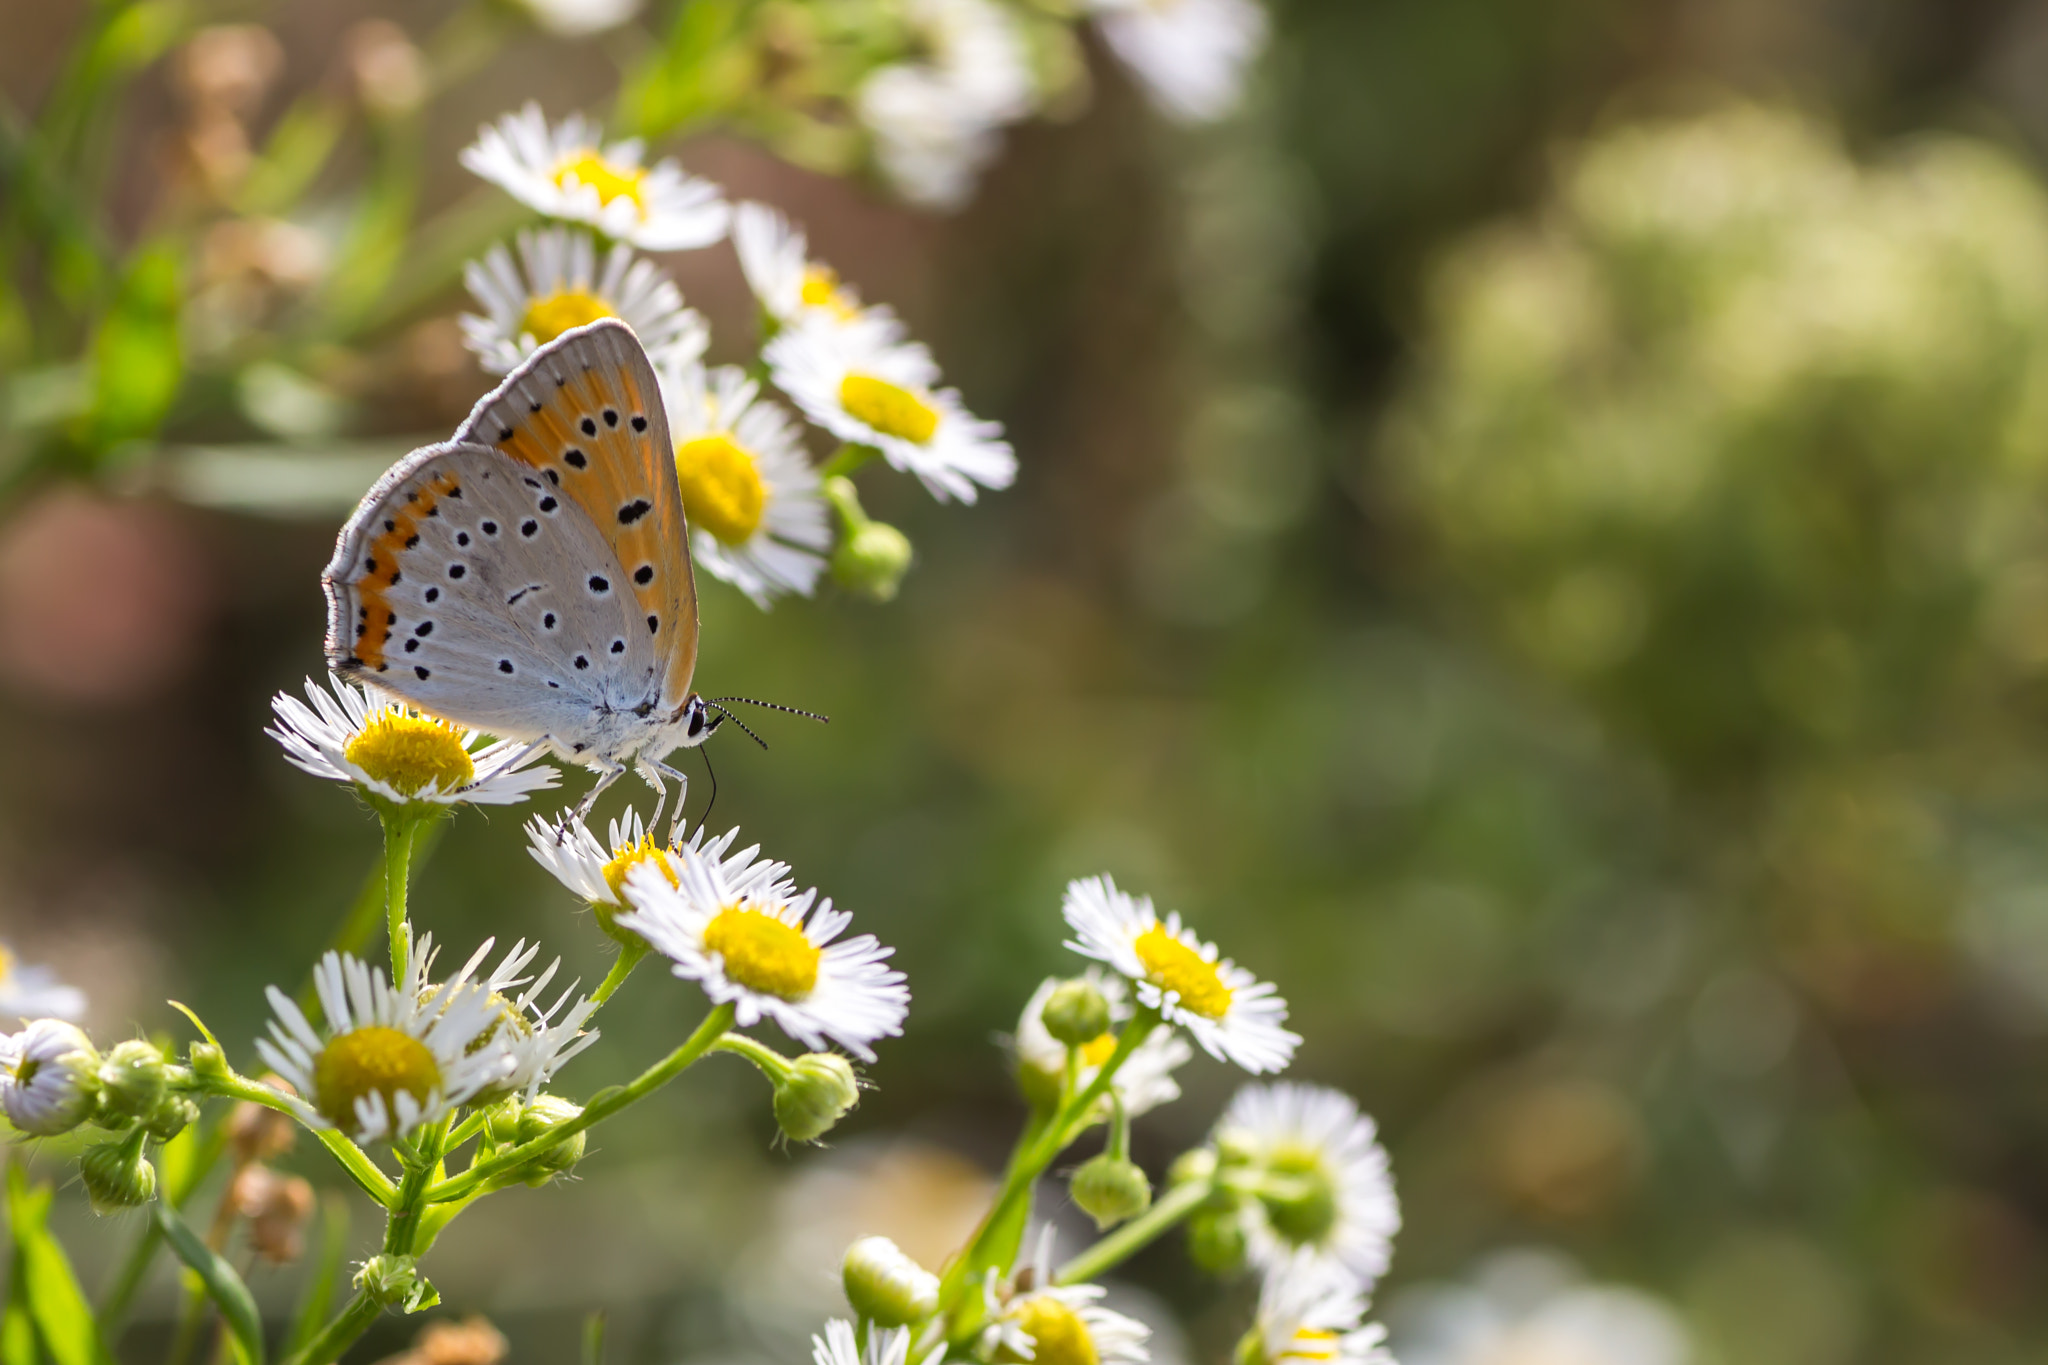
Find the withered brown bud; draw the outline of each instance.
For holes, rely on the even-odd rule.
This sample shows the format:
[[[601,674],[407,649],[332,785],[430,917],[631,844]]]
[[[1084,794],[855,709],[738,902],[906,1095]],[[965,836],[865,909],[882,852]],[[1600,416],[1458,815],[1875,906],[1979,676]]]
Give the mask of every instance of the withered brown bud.
[[[295,1139],[296,1127],[288,1116],[252,1102],[242,1101],[235,1106],[228,1119],[228,1137],[238,1165],[266,1160],[290,1151]],[[295,1095],[296,1091],[289,1082],[275,1075],[266,1075],[263,1083],[285,1095]]]
[[[260,1164],[249,1164],[237,1172],[229,1192],[236,1212],[247,1222],[250,1246],[260,1257],[278,1265],[295,1262],[303,1254],[305,1231],[315,1208],[315,1195],[310,1183],[299,1177],[282,1175]]]

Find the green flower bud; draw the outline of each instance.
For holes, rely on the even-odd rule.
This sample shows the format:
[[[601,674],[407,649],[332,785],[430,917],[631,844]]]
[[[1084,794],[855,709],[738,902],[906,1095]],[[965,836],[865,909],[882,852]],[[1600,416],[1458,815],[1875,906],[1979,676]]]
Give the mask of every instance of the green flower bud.
[[[515,1141],[522,1143],[541,1137],[552,1126],[573,1119],[583,1112],[581,1106],[555,1096],[541,1095],[524,1107],[518,1118],[514,1131]],[[585,1154],[587,1134],[580,1130],[532,1158],[527,1184],[536,1188],[545,1184],[556,1175],[572,1170]]]
[[[95,1212],[102,1215],[143,1205],[155,1197],[157,1182],[155,1168],[143,1155],[147,1132],[138,1128],[130,1138],[99,1144],[87,1149],[80,1159],[81,1178]]]
[[[905,1326],[922,1321],[937,1311],[940,1287],[938,1278],[923,1268],[886,1237],[872,1236],[855,1241],[848,1249],[841,1269],[845,1296],[856,1314],[883,1327]]]
[[[773,1102],[775,1116],[783,1134],[796,1142],[815,1141],[831,1130],[858,1101],[858,1088],[855,1070],[844,1058],[832,1053],[807,1053],[793,1060],[788,1075],[777,1082]]]
[[[1215,1136],[1214,1146],[1219,1164],[1225,1167],[1240,1167],[1253,1164],[1260,1159],[1259,1148],[1241,1133],[1226,1131]]]
[[[1152,1189],[1145,1172],[1136,1164],[1105,1152],[1083,1164],[1070,1179],[1070,1193],[1076,1205],[1095,1219],[1100,1231],[1143,1213],[1151,1205]]]
[[[1167,1181],[1170,1188],[1193,1183],[1206,1183],[1214,1179],[1218,1166],[1216,1154],[1206,1147],[1198,1147],[1184,1153],[1174,1161],[1168,1172]]]
[[[1233,1201],[1198,1209],[1188,1222],[1188,1248],[1191,1259],[1204,1269],[1218,1276],[1234,1274],[1246,1263],[1248,1241],[1243,1213]]]
[[[525,1110],[517,1097],[508,1097],[485,1109],[484,1116],[486,1133],[492,1142],[502,1146],[516,1144],[518,1140],[518,1126]]]
[[[165,1061],[160,1051],[151,1043],[136,1038],[118,1044],[105,1056],[98,1070],[103,1108],[126,1118],[140,1120],[149,1116],[164,1095],[166,1083]]]
[[[354,1288],[381,1306],[403,1305],[413,1297],[420,1283],[416,1260],[413,1256],[384,1253],[372,1257],[363,1264],[353,1279]]]
[[[175,1137],[200,1116],[197,1103],[185,1096],[174,1094],[165,1094],[144,1120],[143,1125],[149,1136],[159,1141],[168,1141]]]
[[[1041,1011],[1042,1022],[1054,1039],[1071,1047],[1079,1047],[1093,1042],[1108,1032],[1112,1022],[1108,1000],[1099,987],[1084,977],[1064,981],[1052,991]]]
[[[227,1080],[232,1073],[220,1048],[210,1043],[196,1042],[189,1047],[189,1064],[195,1075],[212,1080]]]
[[[913,548],[908,538],[898,529],[885,523],[870,521],[859,526],[842,538],[832,557],[831,570],[835,581],[850,591],[879,603],[888,602],[895,597],[913,559]]]

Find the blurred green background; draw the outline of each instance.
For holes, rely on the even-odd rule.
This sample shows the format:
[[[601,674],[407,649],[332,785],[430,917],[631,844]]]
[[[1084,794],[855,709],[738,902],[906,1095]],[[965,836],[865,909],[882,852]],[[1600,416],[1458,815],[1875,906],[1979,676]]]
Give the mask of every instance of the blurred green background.
[[[1388,1288],[1457,1276],[1490,1249],[1538,1243],[1669,1300],[1714,1365],[1987,1364],[2047,1359],[2048,1098],[2034,1087],[2048,1037],[2048,198],[2048,3],[2021,0],[1275,0],[1275,38],[1244,113],[1202,133],[1165,129],[1099,52],[1088,107],[1019,129],[968,211],[932,219],[713,130],[680,145],[689,168],[786,209],[866,297],[895,303],[980,412],[1004,420],[1021,456],[1019,486],[965,511],[883,484],[869,508],[912,534],[920,562],[891,607],[827,596],[761,613],[721,584],[705,588],[703,685],[830,712],[829,728],[769,718],[770,753],[722,739],[715,828],[736,822],[896,947],[916,1004],[831,1151],[778,1151],[759,1078],[717,1062],[605,1133],[580,1182],[491,1201],[435,1252],[449,1305],[490,1313],[522,1362],[566,1357],[585,1308],[606,1306],[622,1361],[794,1361],[833,1297],[814,1270],[874,1224],[935,1252],[1021,1117],[994,1041],[1042,974],[1071,968],[1056,907],[1066,878],[1101,870],[1175,908],[1286,994],[1306,1043],[1292,1073],[1352,1092],[1385,1126],[1407,1217]],[[349,477],[454,425],[487,383],[454,339],[452,276],[279,377],[233,344],[194,365],[156,439],[103,466],[95,486],[38,472],[10,438],[0,544],[0,928],[92,993],[95,1034],[169,1026],[166,995],[197,1003],[224,1038],[254,1033],[264,982],[296,980],[374,859],[378,830],[345,793],[290,770],[262,733],[271,694],[320,669],[319,573],[345,505],[258,516],[232,508],[252,473],[193,453],[258,438]],[[606,941],[525,853],[519,811],[461,815],[414,893],[418,921],[454,942],[537,934],[589,982],[605,969]],[[605,108],[632,31],[575,47],[526,32],[447,80],[413,134],[422,218],[476,193],[454,158],[480,122],[520,103]],[[195,154],[173,54],[139,66],[104,134],[111,238],[137,241]],[[334,87],[365,17],[435,33],[450,7],[346,3],[208,6],[274,31],[283,64],[248,119],[266,129],[296,94]],[[1164,1243],[1130,1268],[1165,1359],[1222,1360],[1242,1308]],[[622,1079],[669,1044],[696,1001],[648,970],[614,1004],[571,1089]],[[0,70],[9,121],[46,99],[87,5],[10,0]],[[181,284],[191,308],[246,321],[281,285],[217,227]],[[1238,1078],[1203,1060],[1135,1139],[1152,1169],[1202,1134]],[[727,247],[671,259],[721,358],[737,356],[748,307]],[[68,1210],[90,1283],[124,1229]],[[17,420],[55,381],[19,369],[4,378]],[[387,1319],[363,1354],[400,1347],[411,1327]],[[258,1292],[288,1301],[295,1273],[263,1271]]]

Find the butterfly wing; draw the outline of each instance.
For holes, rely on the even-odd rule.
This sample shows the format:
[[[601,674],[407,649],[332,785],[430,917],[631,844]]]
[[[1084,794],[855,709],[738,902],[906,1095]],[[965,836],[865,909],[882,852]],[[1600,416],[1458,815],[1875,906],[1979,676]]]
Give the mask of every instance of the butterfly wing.
[[[531,469],[587,515],[615,553],[664,669],[660,711],[669,715],[687,699],[698,648],[698,605],[672,441],[655,372],[630,328],[613,318],[568,332],[541,349],[478,404],[454,440],[493,447]]]
[[[602,717],[632,711],[649,714],[659,699],[664,671],[656,640],[608,540],[586,513],[528,465],[489,447],[451,444],[417,450],[382,477],[344,528],[323,580],[329,601],[328,660],[336,672],[387,690],[429,712],[502,737],[531,739],[550,734],[570,747]]]

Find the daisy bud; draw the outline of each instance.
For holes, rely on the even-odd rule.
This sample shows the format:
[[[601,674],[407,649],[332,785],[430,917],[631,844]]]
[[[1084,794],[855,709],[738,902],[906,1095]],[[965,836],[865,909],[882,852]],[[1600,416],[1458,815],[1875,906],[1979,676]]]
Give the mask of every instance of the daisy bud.
[[[198,1076],[212,1080],[225,1080],[230,1077],[231,1071],[220,1048],[212,1043],[194,1042],[189,1049],[188,1055],[190,1068]]]
[[[146,1204],[155,1197],[157,1182],[155,1168],[143,1155],[147,1132],[139,1127],[128,1138],[94,1145],[80,1159],[80,1174],[94,1211],[102,1215]]]
[[[372,1257],[363,1264],[353,1279],[354,1288],[382,1306],[400,1305],[410,1300],[420,1283],[414,1256],[385,1253]]]
[[[580,1106],[555,1096],[541,1095],[522,1109],[515,1128],[515,1139],[522,1143],[541,1137],[554,1125],[573,1119],[583,1112]],[[533,1173],[526,1182],[537,1188],[557,1175],[571,1170],[583,1157],[586,1147],[586,1134],[579,1131],[537,1155],[530,1163]]]
[[[198,1119],[199,1111],[196,1102],[184,1095],[166,1094],[141,1124],[153,1139],[163,1142],[169,1141]]]
[[[99,1058],[87,1036],[75,1026],[56,1019],[39,1019],[9,1040],[0,1077],[0,1098],[10,1122],[22,1133],[49,1137],[72,1130],[91,1114],[97,1097]]]
[[[492,1142],[501,1145],[514,1145],[519,1141],[518,1128],[524,1109],[517,1097],[507,1097],[485,1109],[484,1116],[486,1132]]]
[[[881,522],[867,521],[842,538],[832,557],[831,570],[835,581],[850,591],[879,603],[893,600],[913,559],[913,548],[908,538],[895,527]]]
[[[1204,1269],[1218,1276],[1233,1274],[1245,1264],[1248,1250],[1248,1240],[1243,1215],[1234,1202],[1200,1208],[1190,1219],[1188,1226],[1188,1249],[1191,1258]]]
[[[132,1039],[118,1044],[107,1054],[98,1071],[103,1105],[108,1110],[129,1119],[144,1120],[153,1112],[165,1093],[166,1078],[164,1057],[154,1045],[144,1040]]]
[[[923,1321],[938,1310],[940,1280],[921,1266],[886,1237],[872,1236],[855,1241],[848,1249],[843,1263],[842,1278],[846,1299],[857,1315],[883,1327],[900,1327]]]
[[[1095,1219],[1099,1230],[1105,1230],[1145,1211],[1151,1204],[1152,1192],[1149,1180],[1142,1169],[1128,1160],[1105,1152],[1083,1164],[1074,1174],[1070,1182],[1070,1193],[1076,1205]]]
[[[854,1069],[844,1058],[832,1053],[808,1053],[794,1059],[786,1076],[777,1081],[773,1104],[775,1115],[783,1133],[793,1141],[810,1142],[824,1136],[858,1101],[858,1087]]]
[[[1107,1033],[1112,1023],[1109,1002],[1100,988],[1086,978],[1076,978],[1062,983],[1053,990],[1042,1009],[1041,1016],[1047,1030],[1056,1040],[1071,1047],[1085,1046]]]

